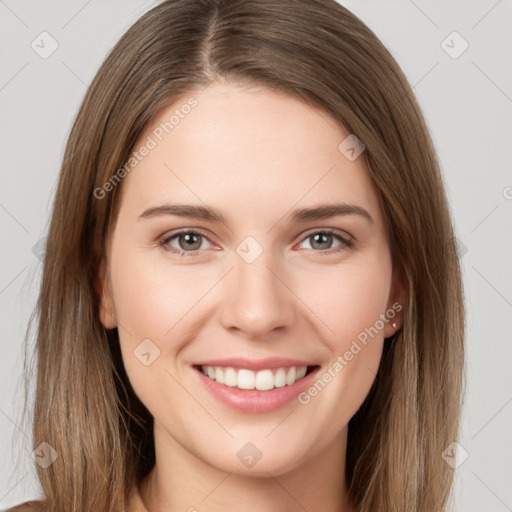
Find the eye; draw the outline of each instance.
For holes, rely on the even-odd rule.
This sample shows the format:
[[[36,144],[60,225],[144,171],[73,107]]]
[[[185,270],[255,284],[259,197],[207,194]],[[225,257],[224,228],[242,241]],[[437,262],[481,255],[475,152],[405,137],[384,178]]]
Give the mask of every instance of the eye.
[[[198,231],[188,230],[184,230],[170,235],[165,235],[158,243],[159,247],[164,250],[183,256],[198,256],[200,251],[208,248],[208,244],[212,244],[206,235]],[[323,229],[311,232],[304,238],[302,244],[306,241],[311,241],[306,249],[310,249],[323,254],[329,254],[342,251],[353,246],[354,241],[350,236],[345,233],[332,229]],[[332,245],[337,242],[337,245]]]
[[[189,256],[194,256],[202,249],[206,249],[208,244],[211,243],[205,235],[197,231],[186,230],[172,234],[164,236],[158,243],[161,248],[171,252]],[[207,243],[205,247],[205,242]]]
[[[312,249],[322,253],[329,254],[340,251],[352,247],[354,242],[353,239],[346,234],[332,229],[323,229],[311,232],[310,232],[304,241],[310,241],[309,243],[310,247],[306,247],[306,249]],[[337,242],[339,243],[333,247],[333,242]]]

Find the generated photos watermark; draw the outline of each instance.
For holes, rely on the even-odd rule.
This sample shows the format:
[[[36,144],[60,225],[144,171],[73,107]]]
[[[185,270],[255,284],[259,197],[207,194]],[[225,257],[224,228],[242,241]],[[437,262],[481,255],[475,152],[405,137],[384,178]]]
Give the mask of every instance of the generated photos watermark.
[[[352,340],[350,348],[341,355],[338,355],[336,359],[317,379],[309,388],[298,395],[297,399],[302,405],[306,405],[324,389],[328,383],[332,381],[354,358],[368,343],[372,339],[380,333],[384,328],[403,308],[400,303],[396,302],[384,314],[380,314],[379,319],[376,320],[372,326],[366,328],[357,335],[356,339]]]
[[[121,167],[100,187],[95,188],[93,194],[96,199],[101,200],[110,192],[151,152],[163,139],[169,133],[187,116],[198,103],[197,98],[191,97],[178,108],[174,109],[174,113],[170,116],[168,120],[161,122],[146,139],[144,143],[135,151],[133,151],[131,155]]]

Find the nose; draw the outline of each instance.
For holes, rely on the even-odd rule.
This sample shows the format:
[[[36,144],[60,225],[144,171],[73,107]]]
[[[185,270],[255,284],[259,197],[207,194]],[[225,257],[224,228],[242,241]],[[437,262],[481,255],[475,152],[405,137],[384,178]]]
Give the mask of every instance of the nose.
[[[221,306],[220,320],[224,328],[233,331],[239,331],[245,334],[248,338],[260,339],[267,338],[274,331],[284,331],[296,323],[296,310],[294,304],[295,296],[287,285],[285,276],[278,271],[264,252],[255,262],[248,263],[241,258],[235,259],[234,268],[225,279],[224,299]]]

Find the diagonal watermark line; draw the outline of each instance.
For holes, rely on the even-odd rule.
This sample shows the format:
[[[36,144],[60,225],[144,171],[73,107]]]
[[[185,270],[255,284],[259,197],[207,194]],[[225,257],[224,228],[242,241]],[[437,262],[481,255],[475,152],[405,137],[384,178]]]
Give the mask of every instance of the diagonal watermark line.
[[[0,87],[0,91],[1,91],[17,76],[29,63],[30,62],[26,62],[8,81],[2,86]]]
[[[60,28],[63,29],[82,11],[82,10],[93,0],[88,0],[70,19]]]
[[[122,329],[131,337],[133,335],[119,322],[120,321],[116,319],[117,325]]]
[[[206,206],[206,204],[190,187],[176,174],[172,168],[165,163],[164,164],[164,165],[169,171],[173,173],[176,178],[202,203]],[[232,230],[226,225],[226,226],[232,233]]]
[[[225,276],[235,267],[231,267],[214,285],[212,285],[210,289],[191,307],[185,313],[164,335],[164,337],[168,335],[171,330],[182,320],[189,312],[201,302],[206,295],[210,293],[213,288],[223,279],[225,278]]]
[[[282,490],[286,492],[291,499],[297,503],[297,505],[301,507],[301,509],[305,511],[305,512],[309,512],[291,493],[278,481],[276,477],[275,477],[269,472],[267,472],[268,474]]]
[[[214,83],[218,76],[218,72],[216,71],[214,71],[214,76],[204,88],[199,91],[202,93],[213,83]]]
[[[266,266],[266,267],[269,271],[273,273],[273,274],[287,289],[311,311],[330,332],[334,335],[336,335],[336,334],[318,315],[299,297],[295,293],[270,267]]]
[[[316,183],[297,200],[285,213],[278,221],[273,224],[267,232],[268,233],[278,224],[283,220],[283,219],[292,209],[294,207],[315,187],[325,178],[325,176],[331,172],[336,166],[336,164],[334,164]]]
[[[296,410],[291,410],[289,414],[284,417],[271,431],[264,437],[267,438],[283,423],[283,422]]]
[[[231,475],[232,475],[232,472],[229,472],[209,493],[201,500],[202,502],[206,500],[220,485],[224,483],[227,478]]]
[[[76,77],[88,90],[89,86],[71,69],[64,61],[63,61],[61,59],[62,64]]]
[[[497,493],[492,490],[477,474],[473,471],[472,472],[477,479],[497,498],[507,509],[508,510],[512,512],[512,508],[509,507],[497,494]]]
[[[476,434],[473,435],[472,440],[476,437],[488,426],[490,422],[494,420],[501,412],[512,400],[512,398],[511,398],[499,409],[500,410],[478,430]]]
[[[412,86],[412,90],[413,89],[418,86],[421,81],[429,74],[433,71],[433,69],[437,67],[439,63],[439,61],[438,61]]]
[[[4,0],[0,0],[0,3],[6,7],[26,28],[30,28],[29,27],[10,7],[6,4]]]
[[[508,301],[508,299],[503,296],[483,275],[473,266],[472,267],[476,273],[477,272],[484,281],[501,297],[508,305],[512,307],[512,303]]]
[[[498,4],[501,3],[502,0],[498,0],[494,5],[494,6],[489,9],[471,28],[472,31],[481,21],[486,18],[488,14],[493,11]]]
[[[8,284],[1,290],[0,289],[0,294],[2,294],[17,278],[29,267],[25,266]]]
[[[494,208],[469,232],[472,233],[488,218],[488,217],[500,206],[498,205]]]
[[[171,373],[170,371],[164,368],[164,369],[176,382],[197,404],[201,406],[204,411],[232,438],[234,437],[213,415],[191,394]]]
[[[29,438],[29,437],[14,421],[1,409],[0,408],[0,413],[2,413],[15,427],[17,429],[26,437]]]
[[[170,166],[165,163],[164,164],[164,165],[169,171],[173,173],[176,178],[194,195],[201,203],[206,204],[187,184],[176,174]]]
[[[425,17],[437,28],[439,29],[439,26],[417,5],[413,0],[409,0]]]
[[[0,206],[15,222],[28,234],[30,232],[11,214],[1,203]]]
[[[325,116],[323,112],[319,110],[318,113],[319,116],[325,121],[328,126],[334,130],[338,129],[338,125],[336,124],[332,125],[328,117]]]
[[[11,489],[10,489],[0,498],[0,502],[4,500],[20,483],[23,480],[29,475],[28,471],[23,477],[18,480]]]
[[[496,83],[493,79],[486,74],[474,61],[471,61],[474,66],[494,85],[512,104],[512,98],[505,93]]]
[[[418,498],[417,495],[413,495],[408,501],[405,510],[417,510],[418,506],[417,502]],[[425,489],[429,489],[432,487],[430,487],[432,483],[435,479],[439,478],[440,474],[438,471],[428,482],[428,484],[423,484]],[[415,508],[411,508],[411,505],[415,506],[413,507]]]

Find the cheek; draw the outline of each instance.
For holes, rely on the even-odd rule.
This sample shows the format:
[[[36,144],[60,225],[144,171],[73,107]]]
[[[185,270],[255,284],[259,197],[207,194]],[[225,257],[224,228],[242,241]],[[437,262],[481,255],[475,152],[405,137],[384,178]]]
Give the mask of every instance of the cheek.
[[[113,289],[113,298],[117,320],[120,345],[126,370],[132,381],[140,376],[147,386],[156,373],[155,369],[162,365],[166,351],[173,350],[178,347],[169,347],[168,340],[179,339],[174,336],[181,326],[180,319],[185,317],[190,305],[191,297],[187,297],[187,292],[179,281],[179,272],[174,271],[174,279],[169,279],[169,273],[148,261],[147,253],[148,249],[139,249],[122,242],[130,237],[119,236],[118,240],[114,239],[112,251],[110,272]]]
[[[120,244],[112,252],[111,276],[121,351],[125,369],[134,391],[154,416],[159,414],[162,403],[168,402],[170,394],[176,404],[185,403],[191,399],[173,377],[177,377],[175,363],[180,351],[194,336],[193,320],[197,315],[194,307],[211,286],[208,282],[208,276],[195,280],[193,274],[184,272],[176,265],[157,265],[148,263],[147,249],[143,250],[125,247]],[[176,421],[181,409],[177,407],[166,412]]]
[[[148,258],[148,251],[156,251],[160,249],[139,249],[118,244],[117,250],[113,250],[111,275],[114,289],[114,302],[118,322],[124,327],[125,333],[134,338],[132,342],[146,338],[158,340],[176,338],[175,333],[193,312],[193,308],[212,285],[211,270],[208,274],[187,270],[185,266],[165,262],[165,257],[155,258],[154,252]]]
[[[384,340],[381,315],[387,311],[391,282],[391,261],[384,247],[382,251],[375,251],[346,265],[341,265],[336,269],[328,268],[309,279],[307,284],[314,307],[314,311],[330,329],[322,328],[322,332],[328,333],[321,338],[329,350],[331,357],[311,387],[299,396],[299,402],[307,408],[314,408],[317,428],[323,428],[326,438],[330,439],[345,425],[361,406],[371,387],[378,369],[381,358]]]
[[[172,262],[165,264],[152,264],[147,256],[147,250],[128,248],[119,243],[112,255],[111,277],[114,284],[114,303],[121,334],[133,350],[143,339],[153,339],[159,346],[160,350],[179,348],[169,345],[169,341],[190,338],[194,329],[199,327],[201,320],[198,313],[207,303],[199,304],[224,271],[211,265],[199,266],[176,265]],[[368,251],[343,263],[333,264],[302,263],[289,271],[285,277],[294,293],[289,298],[305,317],[322,329],[322,337],[338,353],[352,339],[373,326],[387,307],[391,281],[391,264],[389,255],[384,247],[379,250]]]
[[[369,252],[361,257],[337,266],[323,266],[316,268],[314,273],[304,273],[307,277],[300,277],[299,297],[307,297],[306,303],[322,327],[323,337],[335,354],[344,352],[353,340],[359,336],[363,339],[365,332],[376,325],[380,332],[382,327],[379,317],[387,310],[391,283],[391,262],[388,253],[384,250]]]

